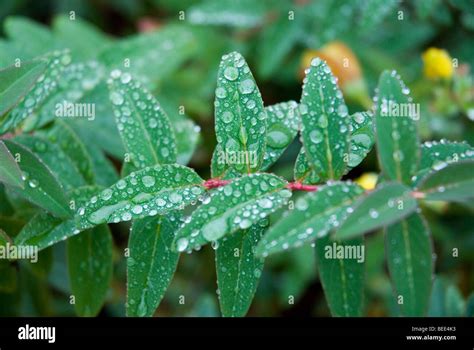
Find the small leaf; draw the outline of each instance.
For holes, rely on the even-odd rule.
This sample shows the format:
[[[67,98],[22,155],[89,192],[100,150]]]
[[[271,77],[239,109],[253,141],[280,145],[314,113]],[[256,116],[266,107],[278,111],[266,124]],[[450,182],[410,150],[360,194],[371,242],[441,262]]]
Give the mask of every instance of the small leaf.
[[[293,248],[301,247],[304,243],[312,242],[319,238],[328,234],[330,230],[337,227],[340,223],[347,215],[350,208],[363,191],[360,187],[355,184],[338,182],[319,187],[317,191],[310,193],[298,198],[295,202],[295,206],[294,210],[285,212],[284,216],[270,228],[268,232],[259,243],[256,249],[257,256],[265,256]]]
[[[365,196],[361,197],[354,205],[353,211],[344,221],[338,230],[336,231],[335,238],[339,240],[343,240],[351,238],[381,227],[389,225],[405,217],[417,209],[417,202],[411,195],[410,189],[403,185],[396,183],[383,183],[379,188]]]
[[[192,214],[190,221],[177,232],[173,247],[179,251],[190,250],[219,239],[240,229],[246,229],[269,215],[287,202],[292,193],[285,188],[287,182],[277,176],[270,174],[260,173],[262,174],[254,174],[237,179],[211,193],[210,200],[196,209]]]
[[[3,142],[4,141],[0,141],[0,182],[6,183],[6,185],[19,187],[23,189],[24,187],[21,170],[10,152]]]
[[[47,99],[58,87],[58,80],[64,70],[71,63],[71,57],[67,51],[56,51],[53,53],[45,56],[44,58],[48,61],[46,70],[36,81],[34,85],[29,91],[22,101],[15,107],[7,117],[0,121],[0,135],[11,130],[17,126],[30,115],[37,112]]]
[[[15,238],[15,245],[36,245],[40,251],[41,250],[81,232],[77,229],[75,219],[64,220],[57,218],[46,212],[40,212],[31,218],[21,231]],[[100,188],[96,186],[85,186],[80,188],[75,189],[68,193],[68,197],[73,199],[74,207],[81,207],[94,195],[99,192]]]
[[[0,71],[0,117],[2,117],[18,104],[23,97],[27,94],[34,85],[37,80],[46,69],[47,65],[45,61],[40,59],[35,60],[23,63],[20,67],[12,66],[9,67]]]
[[[408,316],[424,316],[427,311],[431,292],[431,288],[433,276],[432,245],[429,231],[420,214],[415,213],[395,224],[388,226],[385,231],[385,241],[387,260],[395,295],[403,315]]]
[[[263,270],[264,260],[254,256],[254,248],[268,226],[268,221],[263,219],[263,222],[256,224],[245,230],[239,230],[229,235],[218,241],[216,251],[216,264],[217,280],[219,291],[219,297],[221,312],[224,317],[241,317],[245,316],[250,306]]]
[[[179,253],[171,251],[171,246],[175,232],[178,228],[180,223],[179,216],[172,214],[166,217],[160,216],[138,220],[134,221],[130,232],[129,245],[130,255],[127,260],[127,316],[152,316],[160,303],[170,283],[176,269],[179,257]]]
[[[113,262],[112,257],[112,238],[111,233],[107,225],[100,225],[68,239],[67,244],[68,268],[72,294],[75,298],[75,303],[74,305],[77,315],[85,317],[97,316],[105,301],[112,277]]]
[[[266,107],[265,108],[267,116],[267,143],[262,166],[260,170],[265,170],[275,163],[294,139],[298,131],[300,120],[298,106],[297,102],[290,101]]]
[[[385,71],[380,76],[378,87],[378,94],[376,102],[375,122],[376,138],[380,166],[387,179],[396,180],[406,184],[410,184],[412,175],[416,172],[420,156],[420,148],[418,138],[416,121],[419,119],[419,112],[409,96],[409,90],[394,70],[391,72]]]
[[[241,173],[248,173],[255,172],[261,168],[265,152],[266,138],[266,116],[261,95],[247,64],[242,56],[237,51],[223,56],[219,67],[216,92],[215,107],[215,125],[217,140],[216,152],[218,173],[224,173],[226,168],[231,168]]]
[[[350,145],[348,159],[348,171],[361,163],[365,158],[372,148],[374,143],[373,120],[372,114],[367,112],[358,112],[350,116],[351,135],[350,136]]]
[[[183,208],[201,197],[204,191],[202,179],[191,169],[184,166],[172,164],[145,168],[129,175],[90,199],[85,205],[80,207],[76,217],[80,228],[85,229],[104,222],[114,223],[164,214],[172,210]]]
[[[302,147],[299,152],[295,162],[294,171],[294,177],[295,181],[300,183],[307,184],[316,184],[320,182],[320,178],[317,174],[316,168],[308,161],[304,147]]]
[[[58,217],[66,218],[71,216],[67,198],[61,186],[58,181],[51,172],[38,157],[33,154],[30,150],[10,140],[4,140],[5,145],[14,156],[19,159],[18,163],[22,172],[24,184],[24,189],[15,189],[16,192],[29,201],[47,210]]]
[[[118,70],[114,70],[109,81],[110,97],[114,110],[118,129],[124,143],[126,149],[130,154],[132,160],[136,167],[141,168],[154,165],[172,163],[176,162],[176,151],[175,138],[168,117],[154,97],[127,73],[123,73]]]
[[[84,179],[72,161],[61,149],[58,144],[50,142],[47,140],[41,137],[23,134],[16,137],[14,141],[26,147],[35,153],[35,154],[51,171],[65,189],[67,191],[77,187],[83,186],[86,184]]]
[[[345,173],[347,165],[347,156],[349,148],[350,126],[350,120],[347,107],[344,102],[341,91],[336,84],[336,80],[327,64],[318,58],[316,58],[311,62],[311,66],[306,76],[301,101],[300,110],[302,121],[301,137],[307,158],[321,180],[338,179]]]
[[[343,243],[331,241],[331,237],[327,236],[316,240],[316,251],[317,263],[319,270],[319,274],[328,305],[333,316],[342,317],[355,317],[362,316],[364,305],[364,282],[365,274],[364,259],[365,248],[363,238],[359,238],[345,241]],[[344,253],[349,251],[354,252],[362,252],[362,256],[348,256]]]
[[[425,199],[430,200],[438,200],[453,201],[470,198],[474,198],[474,160],[464,160],[462,161],[455,162],[448,164],[444,163],[444,167],[435,172],[429,174],[421,180],[417,189],[425,194]]]

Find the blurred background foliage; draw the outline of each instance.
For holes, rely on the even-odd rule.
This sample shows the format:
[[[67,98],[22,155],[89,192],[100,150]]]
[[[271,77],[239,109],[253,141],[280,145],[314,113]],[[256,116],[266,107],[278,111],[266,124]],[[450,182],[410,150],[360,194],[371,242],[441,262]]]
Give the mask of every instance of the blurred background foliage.
[[[0,68],[13,64],[16,58],[28,59],[58,48],[70,48],[76,60],[100,59],[112,66],[121,66],[124,59],[129,58],[132,72],[151,88],[167,112],[179,119],[183,111],[200,127],[200,141],[189,163],[204,177],[208,177],[210,159],[215,143],[213,120],[213,104],[218,64],[222,54],[236,50],[245,56],[255,76],[266,105],[291,100],[299,101],[304,69],[315,55],[325,58],[338,78],[351,112],[369,109],[379,74],[385,69],[397,69],[411,90],[415,101],[421,104],[420,132],[424,140],[464,140],[474,145],[474,97],[472,69],[474,65],[474,2],[470,0],[368,0],[354,1],[332,0],[181,0],[2,0],[0,4]],[[474,289],[474,204],[450,205],[437,203],[425,208],[435,243],[436,274],[429,316],[462,316],[474,313],[474,299],[468,297]],[[13,269],[0,264],[0,315],[74,315],[74,309],[69,302],[70,291],[65,254],[65,244],[61,243],[42,252],[38,265],[20,261]],[[317,275],[313,249],[308,246],[268,258],[249,316],[329,316],[328,310]],[[162,316],[218,316],[213,250],[207,246],[197,253],[182,256],[174,279],[156,314]],[[376,232],[368,236],[366,253],[366,314],[370,316],[397,316],[398,312],[385,263],[383,234]],[[104,153],[119,174],[124,151],[117,133],[112,112],[106,105],[98,111],[98,128],[77,122],[75,129],[100,158]],[[115,245],[115,265],[113,281],[101,316],[124,316],[126,265],[123,254],[128,238],[128,225],[112,225]],[[31,216],[34,209],[17,198],[7,198],[0,188],[0,227],[14,235]],[[358,180],[369,189],[373,185],[373,177],[366,174],[379,171],[373,151],[362,164],[346,176]],[[297,139],[271,170],[289,179],[300,145]],[[89,99],[100,101],[103,90],[98,89]]]

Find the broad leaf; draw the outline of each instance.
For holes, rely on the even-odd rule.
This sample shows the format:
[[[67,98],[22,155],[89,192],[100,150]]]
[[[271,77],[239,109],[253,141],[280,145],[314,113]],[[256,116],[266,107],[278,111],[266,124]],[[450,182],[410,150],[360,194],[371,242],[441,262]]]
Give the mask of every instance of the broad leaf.
[[[263,270],[264,260],[255,256],[254,249],[268,225],[268,220],[263,220],[247,229],[237,231],[224,237],[216,243],[216,267],[220,306],[223,317],[241,317],[245,316],[250,306]]]
[[[31,218],[21,231],[15,238],[15,244],[20,245],[34,245],[40,250],[64,240],[80,232],[81,231],[77,229],[75,219],[64,220],[57,218],[46,212],[40,212]],[[74,190],[68,193],[68,197],[73,199],[70,204],[75,208],[81,207],[93,196],[99,192],[100,188],[96,186],[86,186]]]
[[[72,294],[76,300],[74,305],[77,315],[87,317],[96,316],[100,311],[105,301],[112,277],[113,264],[112,255],[112,238],[111,233],[107,225],[100,225],[68,239],[67,244],[67,249],[69,276]]]
[[[364,308],[364,287],[365,269],[364,265],[365,257],[365,247],[363,238],[359,238],[342,242],[333,241],[327,236],[316,240],[316,255],[320,278],[328,305],[333,316],[342,317],[355,317],[362,316]]]
[[[403,185],[396,183],[384,183],[379,188],[365,196],[361,197],[351,208],[352,212],[343,222],[335,234],[335,239],[343,240],[351,238],[381,227],[389,225],[405,217],[417,209],[417,202],[412,196],[409,188]]]
[[[134,221],[131,228],[128,248],[130,256],[127,259],[127,316],[152,316],[160,303],[170,283],[176,269],[179,257],[179,253],[171,251],[171,246],[175,233],[178,228],[180,223],[179,216],[175,214],[165,216],[160,216],[138,220]]]
[[[374,143],[373,120],[372,114],[367,112],[358,112],[350,116],[350,127],[351,131],[350,140],[350,145],[348,159],[348,171],[360,164],[371,150]]]
[[[176,209],[181,209],[200,198],[204,193],[203,181],[192,169],[179,165],[165,165],[161,166],[148,167],[133,173],[120,180],[114,185],[104,190],[98,195],[93,197],[83,206],[77,212],[78,225],[83,229],[105,222],[114,223],[163,214]]]
[[[24,188],[24,183],[22,179],[22,174],[20,169],[18,165],[12,155],[8,149],[5,145],[3,141],[0,141],[0,181],[10,186],[14,186]]]
[[[337,85],[336,80],[327,64],[318,58],[314,58],[305,79],[301,101],[300,110],[302,121],[302,128],[301,133],[303,145],[309,162],[322,180],[333,179],[338,179],[345,173],[347,165],[347,155],[349,150],[350,124],[347,107],[344,102],[341,92]]]
[[[464,160],[462,161],[455,162],[448,164],[444,163],[444,167],[439,166],[438,171],[429,174],[421,180],[418,186],[418,190],[424,193],[426,200],[438,200],[455,201],[470,198],[474,198],[474,160]]]
[[[46,69],[47,65],[44,60],[35,60],[23,63],[20,67],[12,66],[9,67],[0,71],[0,117],[2,117],[18,104],[23,97],[30,91],[36,81]]]
[[[218,172],[222,173],[228,168],[234,169],[241,173],[252,173],[261,168],[265,152],[266,138],[266,116],[261,95],[247,64],[242,56],[237,51],[223,56],[219,67],[216,92],[215,107],[215,124],[217,143],[216,147]]]
[[[432,245],[429,231],[420,214],[415,213],[400,221],[387,227],[385,231],[386,252],[388,265],[395,293],[395,297],[403,315],[408,316],[424,316],[427,311],[431,292],[431,288],[433,276]]]
[[[257,256],[264,256],[293,248],[299,247],[305,243],[313,241],[328,234],[330,230],[337,227],[340,223],[347,215],[348,211],[363,191],[359,186],[351,183],[333,183],[319,187],[317,191],[305,195],[297,199],[293,210],[285,212],[283,217],[270,228],[268,232],[260,242],[256,249]]]
[[[15,142],[29,148],[43,162],[64,187],[66,191],[85,185],[85,181],[73,162],[62,150],[58,144],[50,142],[47,140],[41,137],[22,134],[15,138]]]
[[[211,194],[210,200],[196,209],[192,214],[188,223],[177,232],[173,247],[179,251],[190,250],[219,239],[240,229],[246,229],[263,219],[286,203],[291,196],[291,192],[285,188],[288,182],[274,175],[260,173],[262,174],[254,174],[234,180],[229,184],[219,188]]]
[[[266,170],[279,158],[294,139],[298,131],[300,120],[298,106],[297,102],[290,101],[266,107],[265,109],[267,116],[267,136],[266,148],[262,165],[260,170]]]
[[[380,77],[378,87],[378,93],[376,101],[375,126],[377,147],[380,166],[386,177],[390,180],[396,180],[406,184],[410,184],[412,175],[416,172],[420,156],[420,148],[419,144],[416,124],[419,117],[419,112],[416,105],[409,96],[409,91],[395,71],[389,72],[385,70]]]
[[[28,149],[10,140],[4,140],[5,145],[18,161],[22,174],[24,185],[24,189],[15,189],[16,192],[29,201],[47,210],[56,216],[66,218],[71,216],[67,199],[62,187],[58,181],[44,163]]]
[[[127,73],[123,73],[118,70],[114,70],[111,74],[111,80],[109,80],[110,98],[113,106],[118,129],[126,149],[130,154],[132,160],[136,167],[141,168],[158,164],[176,163],[176,148],[174,134],[171,128],[169,120],[167,116],[158,103],[155,98]]]
[[[23,99],[11,112],[8,117],[0,121],[0,134],[4,133],[11,130],[17,126],[25,119],[32,114],[37,112],[47,99],[58,87],[58,80],[64,70],[71,62],[71,57],[67,51],[56,51],[44,57],[48,61],[46,70],[36,81],[34,85]]]

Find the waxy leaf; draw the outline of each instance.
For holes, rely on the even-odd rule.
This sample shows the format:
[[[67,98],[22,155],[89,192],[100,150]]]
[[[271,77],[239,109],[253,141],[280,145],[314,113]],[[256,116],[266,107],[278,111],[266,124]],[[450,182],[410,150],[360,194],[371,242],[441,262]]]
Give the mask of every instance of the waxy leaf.
[[[288,182],[272,174],[260,173],[251,175],[234,180],[229,184],[219,188],[211,193],[210,199],[206,201],[192,213],[190,220],[177,232],[174,244],[174,248],[180,251],[190,250],[219,239],[240,229],[246,229],[263,219],[286,203],[291,196],[291,192],[285,188]]]
[[[305,243],[312,242],[319,238],[328,234],[330,230],[337,227],[353,208],[351,207],[363,191],[357,184],[347,183],[336,182],[318,188],[316,192],[309,193],[299,198],[295,202],[295,208],[284,213],[282,218],[272,226],[260,242],[256,249],[257,256],[264,256],[293,248],[299,247]]]
[[[375,103],[376,107],[375,118],[376,141],[380,166],[387,179],[394,180],[407,184],[411,184],[411,178],[417,170],[420,156],[420,149],[416,124],[419,117],[419,109],[409,96],[409,91],[395,71],[389,72],[385,70],[380,77],[378,87],[378,94]]]
[[[105,301],[112,278],[113,263],[112,256],[112,238],[111,233],[107,225],[100,225],[68,239],[67,246],[68,268],[72,294],[76,300],[74,306],[78,316],[89,317],[96,316],[100,311]]]
[[[74,218],[64,221],[61,219],[57,218],[46,212],[40,212],[34,216],[22,229],[20,233],[15,238],[15,244],[20,245],[35,245],[41,250],[66,239],[81,232],[77,227],[76,222]],[[68,194],[68,198],[75,198],[71,201],[71,205],[75,208],[83,206],[89,199],[100,191],[100,188],[96,186],[86,186],[72,190]]]
[[[105,222],[114,223],[163,214],[176,209],[181,209],[193,202],[197,201],[204,193],[203,181],[192,169],[179,165],[165,165],[161,166],[149,167],[132,173],[90,199],[86,204],[78,209],[77,214],[78,225],[83,229]]]
[[[11,112],[8,117],[0,121],[0,134],[4,133],[13,129],[29,116],[37,112],[52,93],[58,89],[58,80],[66,67],[71,63],[71,57],[67,51],[55,51],[55,52],[44,57],[48,61],[46,71],[36,80],[34,85],[23,99]]]
[[[424,316],[427,311],[430,297],[433,275],[432,245],[429,231],[420,214],[415,213],[394,224],[387,227],[385,231],[385,241],[387,261],[396,298],[403,315],[415,317]]]
[[[170,283],[176,269],[179,257],[179,253],[171,251],[171,245],[174,239],[174,235],[180,224],[179,216],[176,214],[170,214],[167,216],[159,216],[146,218],[139,220],[134,220],[130,233],[129,243],[128,247],[130,256],[127,259],[127,316],[152,316],[160,303]]]
[[[298,131],[300,120],[298,106],[297,102],[290,101],[266,107],[265,108],[267,116],[267,136],[266,148],[262,165],[260,170],[265,170],[275,163],[294,139]]]
[[[347,155],[349,150],[350,120],[347,107],[344,102],[341,92],[337,85],[336,80],[327,64],[318,58],[314,58],[305,79],[301,101],[300,110],[302,121],[301,137],[308,161],[317,173],[321,180],[338,179],[345,173],[347,165]]]
[[[29,148],[47,166],[63,186],[66,191],[82,186],[86,184],[84,179],[72,161],[61,149],[58,144],[50,142],[47,140],[40,137],[23,134],[13,139],[18,143]]]
[[[228,168],[234,169],[241,173],[252,173],[261,168],[265,152],[266,138],[266,116],[261,95],[247,64],[242,56],[237,51],[223,56],[219,67],[216,92],[215,107],[215,124],[217,144],[216,148],[218,173],[222,173]]]
[[[146,90],[137,81],[133,79],[129,73],[114,70],[109,81],[110,97],[114,110],[118,129],[127,151],[130,155],[135,166],[140,169],[146,166],[150,166],[159,164],[176,163],[176,148],[174,134],[171,128],[168,117],[154,97]]]
[[[10,140],[3,140],[6,146],[14,157],[18,160],[18,164],[22,172],[22,178],[24,185],[23,189],[15,188],[17,193],[29,201],[45,209],[58,217],[66,218],[71,216],[67,198],[61,185],[44,163],[28,149]]]
[[[2,117],[18,104],[23,97],[30,91],[36,81],[46,69],[47,65],[44,60],[33,60],[22,64],[21,66],[11,66],[0,71],[0,117]]]
[[[244,317],[250,306],[263,270],[264,260],[255,256],[254,249],[268,225],[268,220],[263,220],[247,229],[237,231],[224,237],[216,243],[216,264],[217,280],[219,291],[219,297],[221,312],[224,317]]]
[[[0,181],[7,185],[19,187],[24,189],[24,183],[22,179],[22,174],[20,169],[18,165],[10,152],[3,142],[4,141],[0,141]]]
[[[424,193],[426,200],[438,200],[453,201],[470,198],[474,198],[474,160],[464,160],[447,164],[446,164],[437,171],[429,174],[421,180],[419,185],[418,190]]]
[[[362,316],[364,308],[364,287],[365,269],[364,265],[365,257],[365,248],[363,238],[359,238],[345,241],[343,242],[333,241],[327,236],[316,240],[316,255],[320,278],[328,305],[332,315],[339,317],[355,317]]]
[[[295,162],[294,171],[294,177],[295,181],[300,183],[307,184],[316,184],[320,182],[320,178],[317,174],[316,168],[308,161],[304,147],[302,147],[299,152],[297,158]]]
[[[410,189],[402,184],[394,183],[384,183],[379,188],[365,196],[361,197],[354,205],[352,213],[344,220],[342,224],[336,232],[335,238],[339,240],[343,240],[351,238],[381,227],[389,225],[405,217],[417,209],[417,201],[412,197]]]

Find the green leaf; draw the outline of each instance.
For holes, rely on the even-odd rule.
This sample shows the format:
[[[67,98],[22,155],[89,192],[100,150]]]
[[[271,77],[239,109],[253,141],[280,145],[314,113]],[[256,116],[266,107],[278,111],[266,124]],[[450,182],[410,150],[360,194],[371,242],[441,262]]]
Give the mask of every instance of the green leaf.
[[[359,238],[342,242],[333,241],[327,236],[316,240],[316,255],[320,278],[329,308],[333,316],[342,317],[355,317],[362,316],[364,308],[364,291],[365,259],[364,255],[365,251],[365,247],[363,238]],[[361,257],[357,252],[361,253]]]
[[[75,132],[67,123],[60,121],[56,121],[52,126],[45,130],[43,130],[36,134],[44,135],[53,143],[57,143],[63,152],[67,155],[83,178],[88,184],[95,184],[95,177],[92,159],[89,153],[77,134]],[[98,149],[97,152],[101,152]]]
[[[261,276],[264,263],[263,259],[255,257],[254,252],[254,248],[268,226],[268,220],[263,220],[247,229],[237,231],[222,238],[216,245],[216,267],[220,306],[223,317],[243,317],[247,313],[257,288],[258,282]]]
[[[408,316],[424,316],[427,311],[430,297],[433,275],[432,244],[429,231],[425,223],[423,217],[419,214],[415,213],[395,224],[388,226],[385,231],[385,241],[387,260],[393,286],[395,293],[395,297],[403,315]]]
[[[34,216],[22,229],[20,233],[15,238],[15,244],[20,245],[35,245],[41,250],[79,233],[80,231],[77,227],[75,219],[64,220],[57,218],[46,212],[40,212]],[[86,186],[76,189],[68,193],[68,197],[73,199],[71,202],[74,208],[82,207],[90,198],[99,192],[100,188],[96,186]]]
[[[294,139],[298,131],[300,122],[299,112],[297,103],[293,101],[290,101],[266,107],[265,108],[267,116],[267,136],[266,148],[262,165],[260,170],[265,170],[275,163]]]
[[[395,183],[384,183],[374,191],[365,196],[361,197],[354,205],[352,209],[352,213],[345,219],[339,229],[336,231],[335,238],[339,240],[343,240],[351,238],[381,227],[389,225],[407,216],[417,209],[417,202],[412,196],[409,188],[401,184]]]
[[[131,154],[131,159],[137,168],[141,168],[158,164],[176,163],[176,148],[174,134],[171,128],[168,117],[154,97],[127,73],[123,73],[118,70],[114,70],[109,81],[110,97],[114,110],[118,129],[124,143],[126,150]]]
[[[15,107],[7,117],[0,121],[0,134],[10,131],[18,125],[29,116],[37,112],[51,94],[58,89],[58,80],[64,70],[71,62],[71,57],[67,51],[56,51],[44,57],[48,61],[46,70],[36,81],[34,85],[29,91],[22,101]]]
[[[350,140],[350,145],[348,159],[348,171],[360,164],[371,150],[374,144],[373,119],[372,113],[367,112],[358,112],[350,116],[350,127],[351,131]]]
[[[164,214],[176,209],[181,209],[200,198],[204,193],[203,181],[193,170],[184,166],[174,164],[144,168],[129,175],[90,199],[85,205],[79,208],[76,217],[79,227],[83,229],[106,222],[114,223]]]
[[[41,160],[28,149],[10,140],[4,140],[5,145],[9,150],[19,161],[18,163],[22,172],[23,178],[25,185],[23,189],[15,189],[16,192],[29,201],[47,210],[56,216],[64,218],[70,217],[70,212],[67,198],[61,185],[51,172]]]
[[[418,171],[412,180],[414,185],[415,185],[427,174],[432,171],[435,171],[445,166],[445,164],[455,162],[466,159],[474,159],[474,148],[465,142],[454,142],[444,140],[438,141],[429,141],[422,144],[421,149],[421,157]]]
[[[243,57],[237,51],[223,56],[219,67],[216,92],[215,107],[215,125],[217,141],[216,152],[218,173],[223,173],[228,167],[242,173],[252,173],[261,168],[265,152],[266,138],[266,113],[263,106],[262,98],[251,72]]]
[[[0,182],[6,183],[6,185],[19,187],[23,189],[24,185],[22,178],[22,174],[20,169],[18,165],[12,155],[8,149],[5,145],[3,141],[0,141]]]
[[[306,76],[301,101],[300,110],[302,121],[301,137],[308,161],[316,171],[321,180],[338,179],[345,173],[347,165],[346,158],[349,150],[350,126],[350,120],[347,107],[344,102],[341,92],[337,85],[336,80],[327,64],[318,58],[316,58],[311,62],[311,66]]]
[[[96,145],[89,144],[85,142],[84,144],[90,157],[92,161],[93,170],[95,174],[95,182],[99,185],[106,187],[110,186],[119,180],[119,177],[113,163],[103,154],[102,150],[95,146]]]
[[[206,0],[206,1],[191,7],[187,15],[190,22],[194,24],[211,25],[223,25],[242,28],[249,28],[257,26],[263,22],[265,13],[265,8],[262,3],[249,0]]]
[[[26,147],[35,153],[35,154],[51,171],[63,186],[66,191],[85,185],[85,181],[84,179],[72,161],[61,149],[58,144],[50,142],[47,140],[41,137],[23,134],[16,137],[14,141]]]
[[[44,60],[35,60],[23,63],[20,67],[12,66],[9,67],[0,71],[0,117],[2,117],[18,104],[23,97],[27,94],[34,85],[37,80],[46,69],[47,65]]]
[[[112,278],[113,261],[112,258],[112,238],[111,233],[107,225],[100,225],[68,239],[67,244],[67,251],[69,275],[71,286],[72,294],[75,298],[75,303],[74,305],[77,315],[87,317],[96,316],[100,311],[104,303]]]
[[[271,227],[268,232],[259,243],[256,249],[256,255],[265,257],[272,254],[293,248],[299,247],[305,243],[312,242],[319,238],[328,234],[330,230],[337,227],[340,223],[348,214],[348,210],[354,203],[363,191],[357,184],[336,182],[318,188],[316,192],[309,193],[299,198],[295,201],[295,209],[284,213],[282,218]]]
[[[171,251],[171,246],[175,233],[179,226],[180,222],[179,216],[175,214],[171,214],[166,217],[160,216],[135,220],[132,225],[128,246],[130,255],[127,260],[127,316],[152,316],[160,303],[171,281],[177,266],[179,258],[179,253]]]
[[[410,184],[412,175],[415,173],[418,166],[420,155],[420,149],[416,124],[419,117],[419,111],[417,112],[416,107],[409,95],[409,90],[394,70],[391,72],[385,71],[380,76],[378,87],[378,95],[376,101],[375,126],[377,147],[380,166],[386,177],[390,180],[396,180],[406,184]]]
[[[71,51],[75,59],[81,60],[93,58],[97,57],[99,54],[111,41],[108,37],[103,34],[100,30],[89,23],[81,19],[76,16],[72,21],[69,16],[61,15],[54,18],[52,26],[56,38],[62,42],[64,42]]]
[[[295,181],[305,184],[316,184],[320,182],[320,178],[317,174],[316,168],[311,164],[309,163],[304,147],[302,147],[299,152],[295,162],[294,171],[294,177]]]
[[[123,69],[124,65],[124,59],[128,59],[125,63],[129,62],[129,73],[140,80],[146,87],[153,87],[156,81],[165,79],[171,73],[181,66],[183,62],[192,56],[198,47],[196,38],[187,25],[166,25],[162,29],[152,32],[139,34],[119,41],[111,45],[100,54],[100,60],[110,68]]]
[[[190,250],[219,239],[240,229],[246,229],[269,215],[287,202],[292,193],[285,188],[288,182],[272,174],[260,173],[262,174],[253,174],[235,180],[211,193],[210,199],[193,212],[188,223],[177,232],[173,248],[179,251]]]
[[[368,32],[375,29],[389,14],[394,13],[398,4],[397,0],[364,0],[360,9],[360,13],[359,24],[361,31]]]
[[[444,162],[444,167],[439,166],[438,171],[429,174],[421,180],[418,186],[418,190],[424,193],[425,197],[424,198],[428,200],[436,200],[455,201],[474,197],[474,160],[464,160],[462,161],[455,162],[448,164]]]

